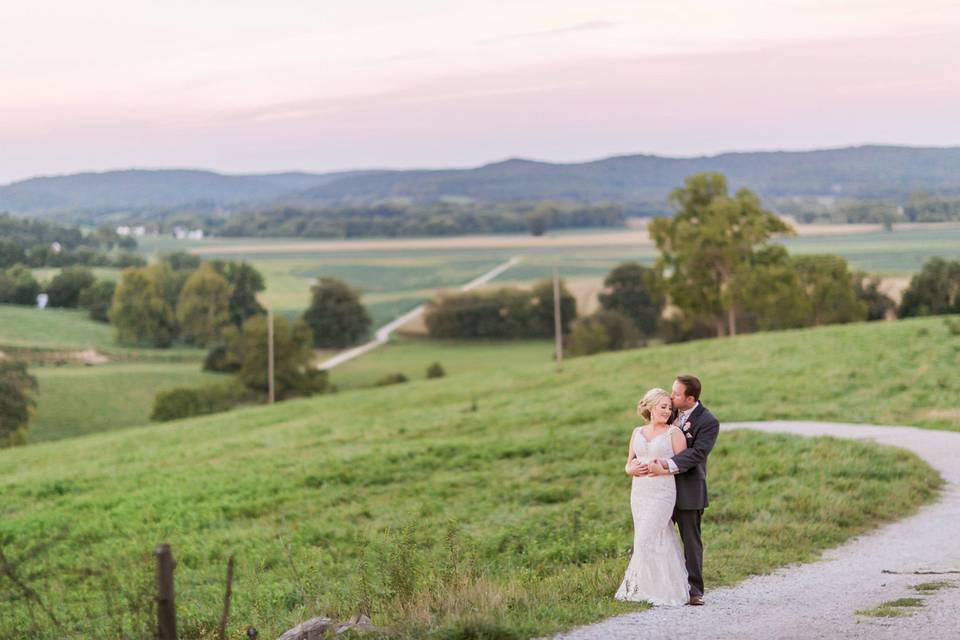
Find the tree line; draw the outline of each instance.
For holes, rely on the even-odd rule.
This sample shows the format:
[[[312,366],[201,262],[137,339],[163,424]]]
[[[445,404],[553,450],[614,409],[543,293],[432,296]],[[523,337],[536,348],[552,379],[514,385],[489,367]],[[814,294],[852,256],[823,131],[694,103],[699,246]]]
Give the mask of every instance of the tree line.
[[[33,268],[44,267],[60,267],[76,265],[125,267],[143,263],[143,258],[131,252],[137,248],[137,240],[128,236],[119,236],[111,225],[103,225],[90,232],[84,232],[80,227],[56,224],[44,221],[16,218],[5,213],[0,213],[0,269],[7,269],[18,264]]]
[[[269,209],[238,212],[224,221],[221,228],[208,230],[221,236],[338,238],[436,236],[487,233],[512,233],[529,232],[539,235],[550,229],[586,227],[615,227],[624,225],[625,216],[623,207],[613,204],[579,204],[546,201],[502,203],[486,202],[385,203],[365,205],[316,207],[282,206]]]

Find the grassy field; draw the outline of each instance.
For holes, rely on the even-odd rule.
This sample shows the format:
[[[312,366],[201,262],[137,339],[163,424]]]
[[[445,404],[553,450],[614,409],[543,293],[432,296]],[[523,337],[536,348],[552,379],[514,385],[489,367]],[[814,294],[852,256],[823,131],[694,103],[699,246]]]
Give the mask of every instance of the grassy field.
[[[395,635],[444,638],[517,638],[548,633],[632,609],[611,599],[627,561],[630,543],[629,484],[621,469],[636,400],[650,385],[667,386],[678,370],[694,371],[704,379],[706,404],[725,421],[803,417],[958,429],[960,338],[949,336],[940,318],[716,339],[570,360],[559,375],[547,362],[359,391],[0,452],[0,537],[8,560],[54,607],[59,619],[77,625],[76,637],[106,637],[145,630],[150,618],[151,550],[159,541],[170,541],[178,558],[178,609],[183,637],[210,637],[218,620],[225,558],[235,552],[238,561],[231,638],[251,623],[267,638],[311,614],[350,615],[369,604],[375,623],[394,625]],[[815,556],[820,551],[933,498],[939,479],[911,454],[864,443],[735,432],[722,435],[710,462],[712,505],[705,517],[707,589]],[[0,584],[0,637],[65,637],[41,616],[34,627],[9,582]],[[141,605],[137,612],[110,617],[104,594],[112,596],[116,611],[132,609],[116,601],[122,593]]]
[[[111,346],[113,342],[113,330],[109,325],[90,320],[86,311],[62,309],[48,309],[40,310],[30,307],[14,305],[0,305],[0,349],[4,346],[21,347],[34,347],[50,349],[81,349]]]
[[[37,411],[30,424],[28,439],[30,443],[73,437],[98,432],[115,430],[148,423],[157,391],[175,387],[194,386],[223,378],[219,375],[202,372],[199,363],[120,362],[90,367],[74,365],[60,367],[46,366],[30,368],[30,372],[38,379]]]
[[[70,309],[49,309],[39,310],[32,307],[13,305],[0,305],[0,351],[5,347],[16,349],[35,349],[49,351],[71,351],[95,349],[117,359],[168,362],[200,362],[205,354],[204,350],[183,346],[168,349],[132,348],[117,345],[114,340],[114,330],[110,325],[91,320],[86,311]]]
[[[425,379],[427,367],[436,361],[441,364],[447,375],[478,374],[494,374],[506,368],[547,363],[553,360],[553,343],[546,341],[465,341],[398,338],[368,355],[343,364],[331,370],[331,381],[341,389],[370,386],[388,374],[401,372],[411,380]]]

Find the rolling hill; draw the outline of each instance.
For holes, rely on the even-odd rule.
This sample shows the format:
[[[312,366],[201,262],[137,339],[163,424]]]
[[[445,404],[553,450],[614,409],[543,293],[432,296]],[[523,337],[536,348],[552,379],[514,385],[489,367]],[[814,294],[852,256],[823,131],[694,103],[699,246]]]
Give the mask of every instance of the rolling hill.
[[[0,451],[0,542],[5,564],[51,606],[58,622],[33,614],[32,603],[7,582],[0,582],[0,636],[14,638],[151,637],[154,544],[170,542],[177,560],[177,600],[181,637],[213,638],[221,612],[225,561],[234,553],[237,561],[229,637],[239,637],[249,623],[271,638],[308,616],[322,614],[345,618],[365,609],[400,638],[518,638],[538,636],[635,608],[612,600],[630,550],[629,483],[621,472],[636,400],[648,386],[668,384],[678,369],[697,371],[705,382],[704,401],[725,421],[802,417],[863,422],[909,423],[956,429],[956,342],[939,318],[751,335],[573,359],[557,374],[552,364],[503,366],[495,375],[483,372],[307,399]],[[837,439],[726,432],[709,460],[713,501],[705,519],[706,577],[711,587],[816,557],[819,551],[905,514],[935,497],[940,482],[934,471],[905,451]]]
[[[554,199],[584,202],[612,201],[634,206],[634,210],[661,210],[667,194],[689,174],[701,171],[719,171],[727,175],[733,187],[746,186],[767,197],[798,196],[829,196],[903,199],[918,190],[951,195],[960,194],[960,147],[928,148],[888,146],[863,146],[809,151],[745,152],[686,158],[645,155],[625,155],[588,162],[565,164],[513,159],[468,169],[354,171],[322,174],[294,173],[231,175],[192,170],[132,170],[33,178],[0,187],[0,211],[33,215],[98,214],[127,210],[147,212],[179,208],[205,211],[259,207],[282,203],[315,206],[337,203],[366,202],[395,198],[423,201],[460,198],[491,202]]]

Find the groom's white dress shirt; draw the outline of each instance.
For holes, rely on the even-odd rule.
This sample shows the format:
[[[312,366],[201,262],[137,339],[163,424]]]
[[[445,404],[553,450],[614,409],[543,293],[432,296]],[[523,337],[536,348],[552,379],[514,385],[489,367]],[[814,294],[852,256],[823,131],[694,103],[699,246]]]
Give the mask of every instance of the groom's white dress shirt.
[[[687,410],[679,413],[674,423],[674,425],[683,430],[686,423],[693,411],[701,404],[697,401],[694,406]],[[680,472],[675,462],[671,458],[667,460],[668,467],[671,474],[676,474]]]

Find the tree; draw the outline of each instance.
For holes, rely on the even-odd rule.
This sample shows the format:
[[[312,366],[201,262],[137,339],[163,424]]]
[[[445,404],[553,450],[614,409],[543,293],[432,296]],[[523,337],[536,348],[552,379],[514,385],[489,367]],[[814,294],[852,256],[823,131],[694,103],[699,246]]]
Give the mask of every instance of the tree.
[[[211,265],[228,280],[231,288],[229,307],[230,321],[237,326],[241,326],[246,319],[252,316],[265,314],[266,310],[261,306],[256,297],[257,293],[265,290],[265,284],[262,274],[253,266],[245,262],[238,263],[234,262],[214,261]]]
[[[833,255],[806,255],[792,258],[793,266],[810,302],[810,324],[817,326],[828,324],[852,322],[865,320],[867,316],[867,307],[856,295],[853,275],[849,270],[846,261],[841,257]]]
[[[24,263],[27,259],[26,253],[18,243],[12,239],[0,239],[0,269],[5,269],[19,263]]]
[[[552,278],[547,278],[539,281],[533,286],[532,293],[534,336],[543,337],[553,336],[555,332],[554,311],[554,287]],[[577,316],[577,307],[576,298],[567,290],[565,282],[561,279],[559,285],[561,325],[561,333],[565,334],[569,332],[571,325]]]
[[[0,301],[6,303],[32,306],[36,304],[36,298],[42,288],[28,267],[22,264],[17,264],[7,270],[5,274],[8,282],[4,288],[8,291],[3,294],[6,299]]]
[[[544,334],[543,323],[534,317],[531,292],[513,288],[502,288],[494,291],[472,291],[440,294],[437,299],[428,301],[424,319],[431,338],[495,338],[510,339],[526,337],[544,337],[553,334],[552,324],[548,333]]]
[[[78,306],[88,310],[91,319],[105,323],[109,322],[109,312],[116,287],[116,283],[108,280],[101,280],[86,288],[81,291],[78,298]]]
[[[899,317],[909,317],[960,313],[960,261],[948,261],[940,257],[927,260],[920,272],[912,277],[909,287],[904,293],[898,313]]]
[[[315,355],[312,349],[313,338],[310,327],[302,320],[292,324],[280,315],[274,318],[274,352],[275,394],[278,401],[293,396],[307,396],[327,390],[327,374],[312,365]],[[224,332],[228,360],[238,364],[237,376],[244,386],[259,393],[266,394],[268,390],[268,365],[267,320],[266,316],[252,316],[245,321],[241,329],[229,325]]]
[[[176,336],[176,323],[173,305],[169,301],[169,291],[173,277],[170,267],[163,262],[145,267],[132,267],[124,270],[115,291],[109,315],[110,319],[116,330],[116,334],[118,342],[137,344],[150,344],[160,347],[169,347]]]
[[[206,346],[219,339],[223,328],[230,323],[230,286],[227,280],[208,264],[204,264],[194,271],[187,280],[181,290],[176,307],[176,313],[181,335],[188,343],[200,346]]]
[[[855,296],[866,305],[867,311],[866,320],[870,321],[883,320],[896,309],[896,303],[880,290],[881,281],[879,277],[862,272],[855,272],[853,279]]]
[[[772,245],[758,250],[751,256],[748,264],[741,268],[738,278],[739,285],[735,301],[738,311],[738,323],[742,330],[778,330],[803,327],[809,323],[811,303],[801,283],[790,257],[785,248],[779,245]]]
[[[30,394],[37,389],[37,379],[28,373],[25,363],[5,360],[0,360],[0,448],[25,444],[28,425],[35,402]]]
[[[203,259],[199,256],[182,251],[176,252],[161,254],[159,257],[160,261],[168,264],[171,269],[175,271],[192,271],[200,267]]]
[[[571,330],[569,342],[571,355],[575,356],[592,354],[597,352],[627,349],[636,347],[640,339],[640,333],[631,319],[624,314],[617,311],[601,309],[590,316],[578,319]]]
[[[618,312],[629,318],[643,335],[651,336],[656,333],[665,303],[665,298],[656,270],[633,262],[620,264],[608,274],[604,281],[604,286],[607,291],[599,294],[599,301],[603,309]]]
[[[777,233],[791,233],[792,229],[773,213],[762,208],[758,196],[743,187],[732,197],[728,196],[726,178],[720,173],[697,173],[686,178],[684,186],[673,191],[669,199],[678,212],[672,217],[656,217],[649,226],[650,234],[661,254],[656,266],[667,285],[671,301],[692,319],[699,315],[713,321],[717,335],[736,335],[736,300],[740,284],[737,278],[755,250]]]
[[[314,346],[321,348],[338,348],[352,346],[367,335],[372,320],[359,300],[359,293],[342,281],[333,278],[321,277],[311,289],[312,295],[311,304],[303,315],[303,319],[313,331]]]
[[[50,307],[77,308],[81,291],[94,284],[95,278],[91,270],[83,267],[66,267],[52,279],[46,289],[49,298],[48,303]]]

